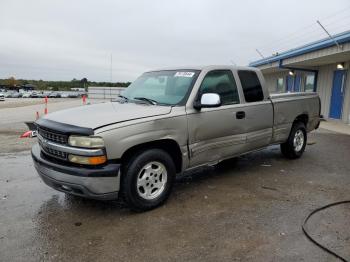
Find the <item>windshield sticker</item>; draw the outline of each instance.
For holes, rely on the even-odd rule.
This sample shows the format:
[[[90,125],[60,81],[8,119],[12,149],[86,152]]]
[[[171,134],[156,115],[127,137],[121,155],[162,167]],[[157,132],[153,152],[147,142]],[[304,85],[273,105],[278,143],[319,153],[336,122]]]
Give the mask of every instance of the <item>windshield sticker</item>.
[[[175,77],[190,77],[190,78],[194,76],[195,73],[193,72],[176,72]]]

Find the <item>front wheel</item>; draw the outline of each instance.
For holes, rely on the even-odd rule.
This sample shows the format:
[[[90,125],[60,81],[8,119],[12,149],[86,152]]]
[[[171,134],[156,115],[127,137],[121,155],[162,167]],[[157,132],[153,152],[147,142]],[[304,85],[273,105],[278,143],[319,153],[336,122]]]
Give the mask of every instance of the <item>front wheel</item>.
[[[288,158],[293,159],[300,158],[302,155],[305,149],[307,141],[307,134],[306,129],[304,124],[300,122],[296,122],[293,126],[287,141],[285,143],[281,144],[281,151],[284,156]]]
[[[150,149],[136,155],[127,162],[122,175],[122,196],[130,208],[136,211],[144,211],[155,208],[165,202],[169,196],[171,191],[176,173],[174,162],[166,151],[159,149]]]

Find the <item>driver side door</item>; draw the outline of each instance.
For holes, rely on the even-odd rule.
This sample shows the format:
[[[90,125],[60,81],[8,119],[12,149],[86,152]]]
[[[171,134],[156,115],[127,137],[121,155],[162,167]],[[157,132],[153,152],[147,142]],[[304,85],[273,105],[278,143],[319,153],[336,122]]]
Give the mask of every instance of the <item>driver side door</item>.
[[[244,132],[244,111],[241,104],[236,82],[231,70],[214,70],[207,73],[202,82],[197,95],[197,99],[200,99],[201,95],[205,93],[215,93],[219,94],[221,101],[221,106],[214,108],[201,108],[201,110],[189,110],[187,113],[189,136],[190,168],[200,165],[214,163],[218,161],[240,153],[244,151],[246,144],[246,135]]]

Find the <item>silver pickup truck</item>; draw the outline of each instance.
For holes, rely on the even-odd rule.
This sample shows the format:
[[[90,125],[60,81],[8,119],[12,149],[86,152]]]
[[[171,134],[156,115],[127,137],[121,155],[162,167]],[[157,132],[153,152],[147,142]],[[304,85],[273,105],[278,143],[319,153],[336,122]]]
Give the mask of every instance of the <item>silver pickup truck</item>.
[[[261,149],[274,144],[280,144],[282,154],[289,159],[299,158],[303,153],[306,145],[307,133],[319,127],[320,118],[320,101],[317,93],[291,93],[270,95],[261,72],[255,68],[223,66],[207,66],[169,69],[146,72],[131,84],[115,101],[78,107],[52,113],[36,121],[38,136],[38,143],[32,147],[32,155],[37,171],[45,183],[57,190],[67,193],[90,198],[106,200],[121,197],[132,209],[142,211],[157,207],[167,199],[171,191],[176,175],[190,169],[205,165],[214,165],[223,160]]]

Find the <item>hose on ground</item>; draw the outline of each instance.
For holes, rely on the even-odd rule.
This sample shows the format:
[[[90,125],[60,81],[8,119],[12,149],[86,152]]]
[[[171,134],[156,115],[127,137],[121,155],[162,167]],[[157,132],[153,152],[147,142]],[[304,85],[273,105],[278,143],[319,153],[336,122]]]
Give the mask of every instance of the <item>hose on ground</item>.
[[[342,201],[331,203],[329,204],[318,208],[312,211],[305,219],[302,226],[302,230],[306,237],[312,242],[320,248],[326,252],[332,255],[340,260],[344,262],[349,262],[349,261],[340,255],[335,252],[324,246],[318,242],[312,237],[311,236],[306,229],[306,225],[309,219],[315,214],[330,207],[338,205],[350,203],[350,200],[344,200],[346,201]]]

